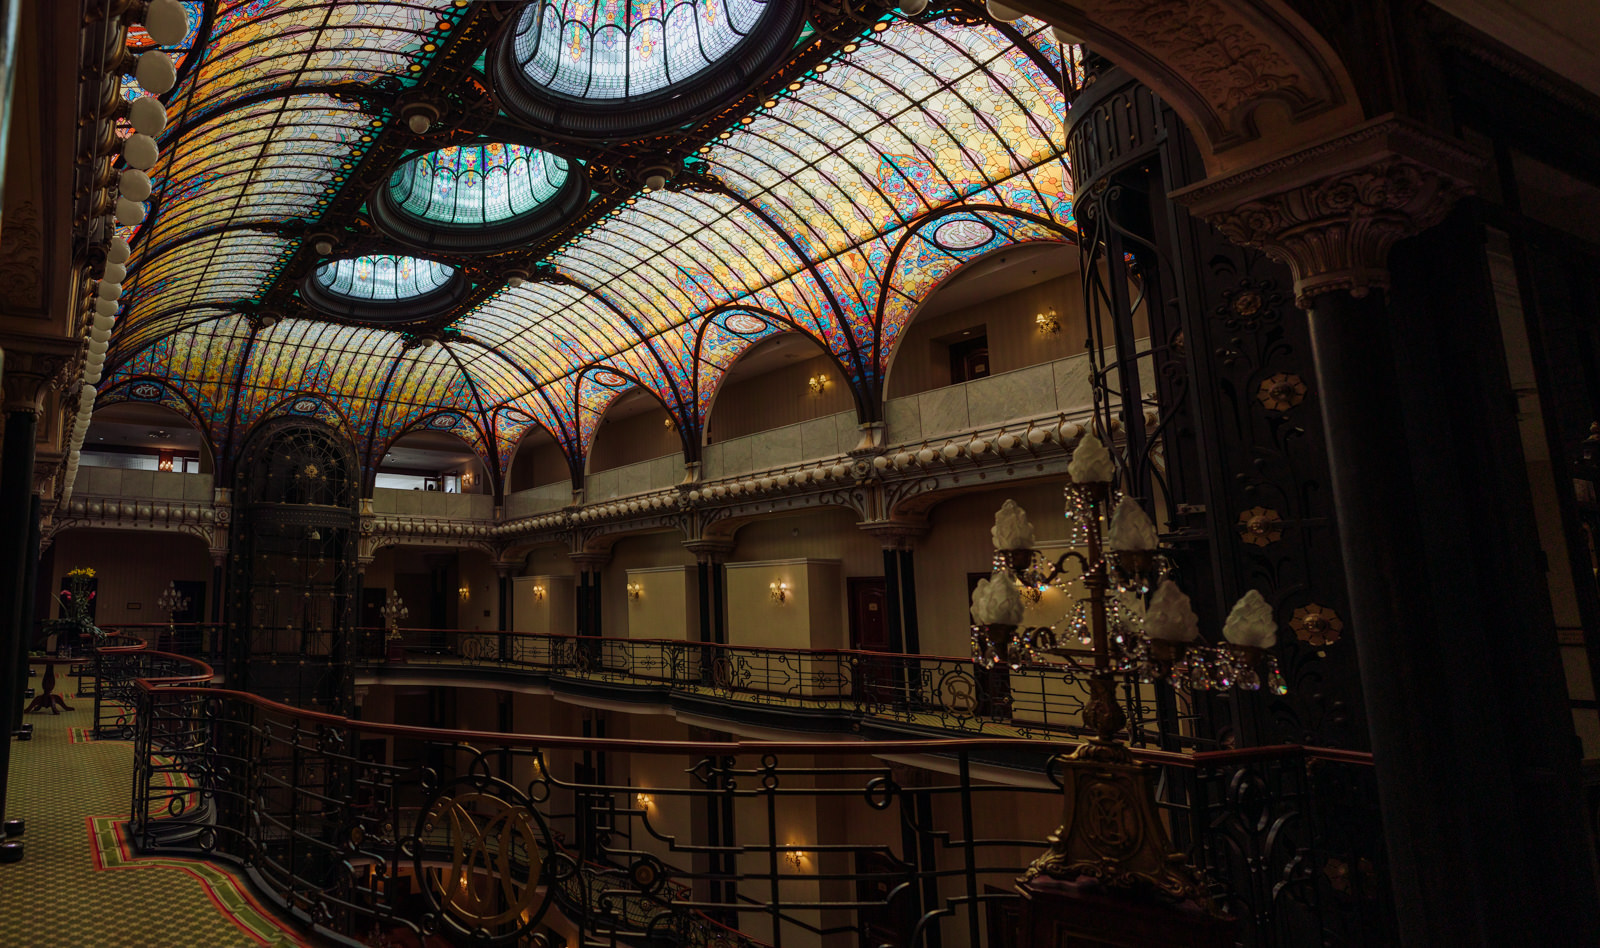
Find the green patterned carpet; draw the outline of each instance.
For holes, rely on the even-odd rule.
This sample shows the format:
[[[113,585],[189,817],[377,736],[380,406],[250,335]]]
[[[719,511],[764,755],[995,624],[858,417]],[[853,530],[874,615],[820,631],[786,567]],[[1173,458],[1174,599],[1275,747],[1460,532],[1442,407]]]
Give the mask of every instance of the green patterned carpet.
[[[169,948],[231,948],[235,946],[295,946],[309,944],[264,909],[235,877],[215,865],[195,860],[139,857],[130,850],[120,824],[129,814],[132,779],[132,745],[127,742],[85,742],[84,731],[92,726],[92,700],[70,698],[72,679],[64,679],[62,690],[75,710],[55,716],[47,713],[26,716],[36,726],[33,741],[12,743],[9,816],[26,819],[25,856],[21,863],[0,866],[0,946],[23,948],[158,947]]]

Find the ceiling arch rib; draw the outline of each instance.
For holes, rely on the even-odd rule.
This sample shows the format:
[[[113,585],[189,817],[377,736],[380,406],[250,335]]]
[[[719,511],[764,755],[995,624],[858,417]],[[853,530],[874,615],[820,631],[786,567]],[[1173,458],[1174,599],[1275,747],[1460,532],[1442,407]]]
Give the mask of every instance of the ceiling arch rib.
[[[1069,224],[1071,184],[1062,159],[1064,102],[1049,66],[1061,60],[1042,25],[1023,20],[1028,50],[991,26],[898,21],[858,37],[859,47],[703,149],[689,173],[667,190],[637,195],[549,254],[540,265],[563,278],[484,292],[441,324],[442,347],[407,347],[394,331],[291,318],[252,338],[248,316],[302,247],[298,233],[314,228],[392,112],[373,103],[393,101],[431,61],[440,23],[459,15],[452,0],[365,3],[305,0],[295,5],[232,4],[216,12],[211,43],[172,97],[175,115],[155,213],[146,225],[117,334],[118,373],[138,365],[216,392],[235,424],[269,408],[268,395],[305,382],[347,410],[370,447],[422,412],[452,409],[474,417],[498,457],[515,425],[541,424],[577,459],[588,449],[596,404],[618,390],[594,380],[600,371],[648,389],[688,428],[696,428],[722,357],[702,359],[708,321],[742,312],[806,332],[821,341],[869,395],[915,296],[952,263],[942,250],[895,254],[918,224],[952,208],[983,204]],[[173,331],[213,361],[204,365],[156,342]],[[329,89],[363,87],[366,95],[333,96]],[[744,344],[729,339],[711,347],[732,352]]]

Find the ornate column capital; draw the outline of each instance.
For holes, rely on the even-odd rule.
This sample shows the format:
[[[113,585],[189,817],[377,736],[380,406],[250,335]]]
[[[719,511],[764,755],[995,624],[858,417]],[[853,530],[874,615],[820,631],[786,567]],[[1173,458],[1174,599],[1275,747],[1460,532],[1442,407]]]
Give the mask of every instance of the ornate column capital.
[[[0,407],[7,414],[22,411],[30,411],[36,416],[42,414],[46,392],[52,389],[61,390],[68,384],[72,359],[59,353],[33,352],[25,349],[9,348],[3,352],[3,372],[0,376],[0,387],[3,391],[3,402]]]
[[[697,562],[719,563],[725,561],[726,557],[731,554],[736,544],[732,539],[718,538],[700,538],[682,542],[683,546],[696,557]]]
[[[1488,161],[1461,143],[1414,122],[1390,114],[1306,148],[1218,178],[1209,179],[1174,192],[1172,196],[1237,245],[1260,249],[1293,270],[1297,305],[1309,309],[1317,295],[1342,291],[1358,297],[1389,286],[1388,253],[1394,243],[1440,223],[1459,199],[1473,193]]]
[[[926,535],[930,527],[925,519],[917,520],[892,520],[866,522],[858,524],[860,529],[877,538],[885,549],[898,550],[912,550],[916,543]]]
[[[611,557],[610,552],[581,551],[568,553],[571,560],[581,569],[598,570],[608,563]]]

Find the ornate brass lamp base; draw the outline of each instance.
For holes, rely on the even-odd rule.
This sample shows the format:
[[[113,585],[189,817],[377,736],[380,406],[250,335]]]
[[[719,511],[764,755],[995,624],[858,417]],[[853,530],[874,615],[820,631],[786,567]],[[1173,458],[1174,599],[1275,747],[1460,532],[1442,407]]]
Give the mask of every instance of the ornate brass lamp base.
[[[1137,762],[1126,747],[1114,741],[1092,740],[1060,762],[1064,779],[1062,826],[1050,838],[1050,849],[1033,862],[1018,882],[1024,884],[1040,876],[1072,883],[1086,876],[1114,890],[1154,892],[1179,900],[1189,900],[1209,911],[1210,899],[1181,854],[1175,852],[1157,811],[1151,779],[1153,767]]]

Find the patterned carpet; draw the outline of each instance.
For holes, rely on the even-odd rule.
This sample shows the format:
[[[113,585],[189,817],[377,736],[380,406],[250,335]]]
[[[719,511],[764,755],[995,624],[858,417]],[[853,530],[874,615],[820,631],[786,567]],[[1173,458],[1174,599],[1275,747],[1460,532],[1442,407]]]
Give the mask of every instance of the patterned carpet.
[[[185,859],[141,857],[131,852],[119,823],[128,816],[132,783],[132,745],[123,741],[84,741],[84,731],[92,726],[92,699],[69,699],[73,712],[27,715],[35,727],[34,740],[12,744],[9,815],[27,820],[24,861],[0,867],[0,945],[33,948],[123,948],[231,948],[237,946],[298,946],[310,944],[265,910],[233,875],[210,863]]]

